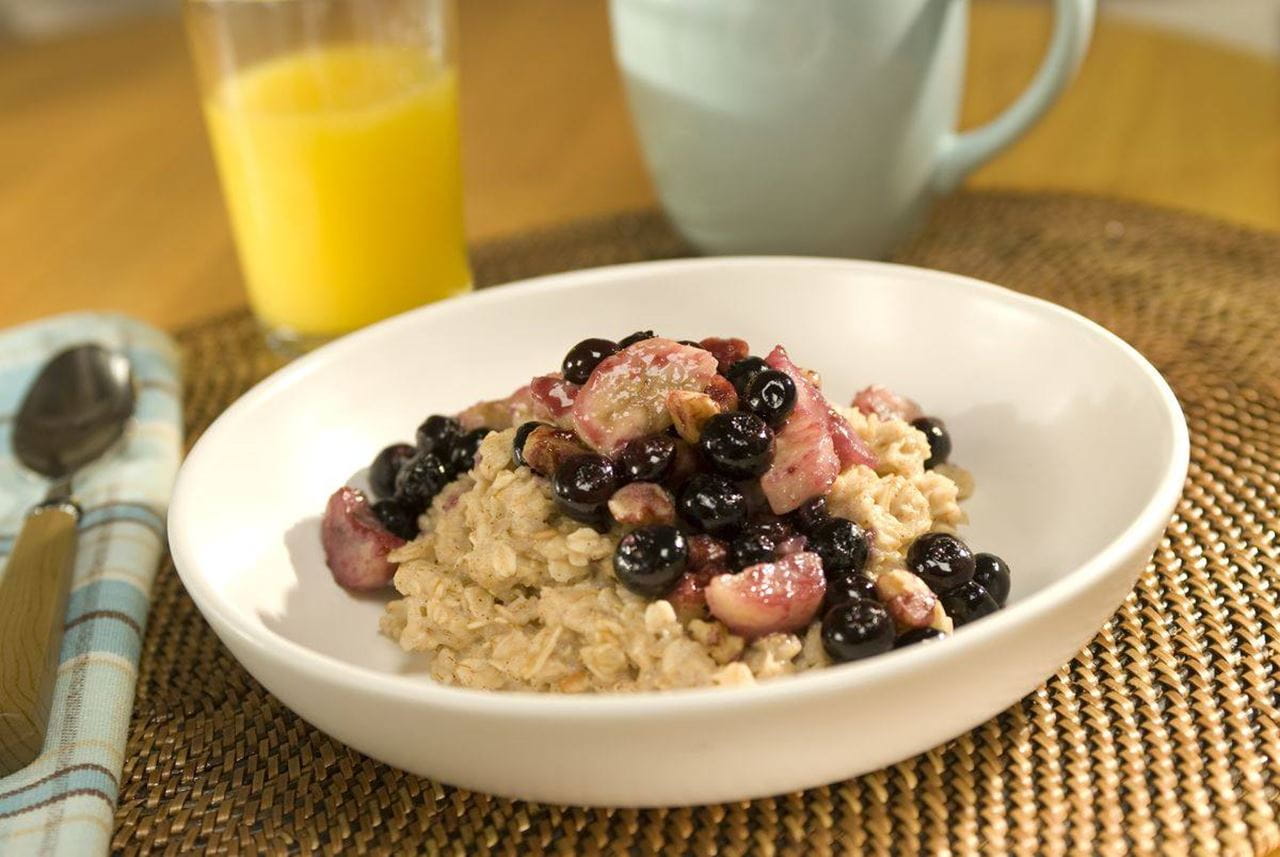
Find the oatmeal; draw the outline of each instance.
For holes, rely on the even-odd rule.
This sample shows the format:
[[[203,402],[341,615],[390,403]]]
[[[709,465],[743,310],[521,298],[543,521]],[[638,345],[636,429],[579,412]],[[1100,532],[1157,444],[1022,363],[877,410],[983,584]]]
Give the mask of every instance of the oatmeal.
[[[597,692],[746,685],[941,638],[1000,607],[1008,595],[1009,568],[994,554],[973,554],[956,532],[967,521],[959,502],[974,490],[970,474],[950,461],[951,439],[942,421],[925,415],[915,402],[882,387],[866,387],[846,408],[827,398],[817,372],[798,366],[780,345],[758,358],[740,338],[679,342],[642,332],[618,341],[587,339],[569,351],[559,373],[538,376],[505,399],[480,403],[453,417],[433,415],[419,428],[416,445],[396,444],[379,453],[369,471],[375,502],[347,487],[330,499],[323,530],[327,560],[338,583],[356,590],[393,585],[399,594],[381,620],[381,631],[407,651],[421,654],[424,671],[439,682],[480,689]]]

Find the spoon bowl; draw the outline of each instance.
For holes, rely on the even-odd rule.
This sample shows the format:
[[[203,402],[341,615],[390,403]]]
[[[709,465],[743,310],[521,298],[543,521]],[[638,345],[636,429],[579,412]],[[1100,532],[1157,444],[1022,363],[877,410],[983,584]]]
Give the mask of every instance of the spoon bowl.
[[[135,395],[129,363],[126,357],[95,344],[74,346],[58,354],[45,365],[24,398],[16,417],[13,438],[14,452],[25,466],[51,479],[61,479],[99,457],[120,438],[135,407]]]

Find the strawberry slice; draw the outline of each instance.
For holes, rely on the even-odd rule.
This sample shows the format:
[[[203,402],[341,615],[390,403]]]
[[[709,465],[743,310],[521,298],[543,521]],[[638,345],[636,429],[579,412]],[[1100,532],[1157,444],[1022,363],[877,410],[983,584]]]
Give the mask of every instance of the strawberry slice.
[[[865,414],[878,416],[881,420],[902,419],[909,422],[923,415],[923,411],[914,400],[898,394],[881,385],[871,385],[858,392],[851,404]]]
[[[529,390],[533,405],[534,418],[563,427],[572,427],[570,411],[580,388],[557,373],[535,377],[530,383]]]
[[[718,371],[724,373],[730,366],[750,355],[749,344],[744,340],[737,338],[708,337],[700,340],[701,347],[715,355],[718,365]]]
[[[482,401],[468,407],[456,415],[464,432],[483,427],[500,430],[512,427],[533,418],[532,413],[534,406],[530,385],[526,385],[519,388],[506,398]]]
[[[706,602],[711,613],[733,632],[750,639],[777,632],[794,632],[805,628],[818,612],[823,601],[826,586],[821,559],[813,552],[800,552],[785,556],[779,560],[752,565],[737,574],[721,574],[711,579],[705,590]]]
[[[630,440],[661,431],[672,423],[666,406],[667,396],[673,390],[703,391],[716,373],[716,359],[710,352],[667,339],[654,337],[637,343],[606,358],[595,369],[586,383],[578,390],[572,406],[572,419],[579,436],[599,453],[612,454]]]
[[[776,446],[773,464],[761,478],[760,484],[773,512],[779,515],[793,511],[809,499],[825,494],[843,469],[833,436],[830,406],[821,393],[809,383],[800,370],[790,359],[782,346],[777,346],[765,360],[769,366],[790,376],[796,387],[796,402],[792,412],[776,435]]]
[[[328,566],[336,582],[345,588],[358,591],[375,591],[389,585],[397,567],[386,559],[389,552],[405,544],[405,540],[387,531],[374,516],[363,493],[359,490],[344,486],[334,493],[328,501],[322,521],[321,538]]]
[[[855,465],[862,464],[875,469],[879,460],[863,439],[853,431],[847,420],[833,409],[829,409],[830,427],[835,450],[840,462],[842,473]]]

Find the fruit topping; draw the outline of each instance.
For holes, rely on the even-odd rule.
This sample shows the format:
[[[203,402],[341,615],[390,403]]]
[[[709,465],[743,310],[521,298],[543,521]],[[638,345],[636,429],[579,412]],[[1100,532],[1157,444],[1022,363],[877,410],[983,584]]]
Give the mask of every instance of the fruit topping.
[[[747,342],[739,338],[708,337],[701,340],[699,346],[716,356],[719,372],[723,373],[736,363],[748,357],[750,350]]]
[[[481,443],[493,430],[487,427],[481,427],[466,432],[455,441],[450,452],[448,464],[451,471],[456,475],[460,475],[471,470],[475,463],[475,458]]]
[[[624,349],[643,341],[656,338],[656,334],[651,330],[640,330],[633,333],[618,341],[618,349]]]
[[[952,444],[950,436],[943,422],[937,418],[929,417],[921,417],[911,421],[912,426],[926,435],[930,449],[930,454],[924,463],[925,469],[931,469],[947,461],[952,450]]]
[[[722,572],[727,570],[728,558],[728,547],[724,541],[705,534],[697,534],[689,537],[689,560],[691,569],[702,569],[713,568]]]
[[[825,497],[819,496],[807,501],[794,510],[790,517],[798,531],[804,534],[809,534],[813,532],[820,526],[833,518],[828,511]]]
[[[1006,562],[998,556],[988,553],[979,553],[974,556],[975,566],[974,581],[982,586],[999,606],[1003,607],[1007,602],[1011,584],[1010,569]]]
[[[895,640],[894,647],[896,649],[920,643],[925,643],[945,639],[948,635],[940,629],[930,627],[913,629],[904,633]]]
[[[570,412],[580,388],[577,384],[571,383],[558,375],[553,374],[535,377],[530,383],[529,388],[532,401],[532,412],[536,418],[563,427],[571,427],[572,423]]]
[[[670,487],[677,488],[682,486],[694,475],[698,472],[700,463],[695,448],[687,442],[682,439],[675,438],[675,455],[673,464],[668,474],[662,482]]]
[[[588,453],[572,431],[539,424],[534,427],[525,440],[522,449],[522,461],[536,473],[549,479],[566,459]]]
[[[424,510],[439,491],[453,479],[447,464],[436,453],[428,451],[420,451],[405,463],[397,475],[395,496],[403,504],[416,512]]]
[[[975,572],[975,559],[969,548],[956,536],[941,532],[929,532],[917,538],[909,548],[906,559],[907,568],[918,576],[937,594],[946,594],[971,581]]]
[[[416,538],[419,532],[417,521],[418,515],[410,508],[395,498],[388,498],[376,502],[370,507],[374,516],[383,527],[391,533],[407,541]]]
[[[747,410],[763,419],[770,426],[776,429],[781,426],[794,408],[796,400],[796,387],[790,376],[778,370],[769,369],[757,373],[746,385],[745,394],[742,398],[742,404]]]
[[[825,586],[821,562],[816,554],[801,552],[774,561],[755,564],[736,574],[722,574],[714,577],[706,587],[705,596],[710,612],[734,633],[750,638],[758,637],[777,632],[793,632],[803,629],[816,615],[823,601]]]
[[[721,411],[731,411],[739,408],[739,397],[736,390],[730,381],[722,375],[714,375],[702,392],[715,401]]]
[[[419,452],[432,452],[441,449],[447,449],[462,432],[461,423],[455,418],[437,414],[429,416],[419,427],[416,434],[417,445]]]
[[[759,417],[748,412],[735,411],[713,415],[703,426],[698,446],[703,457],[718,472],[733,479],[748,479],[760,476],[768,470],[774,458],[774,431]]]
[[[531,433],[536,429],[543,426],[550,427],[543,423],[532,419],[520,425],[513,438],[512,451],[513,461],[517,467],[527,465],[523,453],[524,447]]]
[[[831,518],[809,532],[810,549],[819,555],[829,576],[839,572],[860,572],[864,570],[869,556],[870,541],[865,531],[855,522],[841,518]]]
[[[876,583],[864,574],[856,572],[844,572],[846,573],[827,574],[826,605],[830,607],[863,599],[877,600]]]
[[[646,597],[659,597],[671,590],[686,568],[688,557],[688,546],[685,536],[673,526],[660,525],[641,527],[621,538],[613,557],[613,566],[616,577],[629,590]]]
[[[623,448],[617,459],[620,479],[630,482],[663,482],[670,474],[675,463],[677,452],[677,440],[665,434],[655,434],[629,441]]]
[[[608,521],[607,503],[619,486],[613,462],[604,456],[587,453],[566,459],[556,468],[552,480],[553,491],[558,508],[571,518],[597,526],[605,525]]]
[[[740,398],[745,396],[747,386],[754,376],[765,369],[769,368],[764,359],[756,356],[748,356],[734,363],[722,372],[723,376],[734,386]]]
[[[682,519],[692,526],[712,535],[726,535],[737,531],[745,521],[748,513],[746,497],[740,488],[728,479],[714,474],[698,473],[689,478],[680,491],[677,503],[677,512]]]
[[[400,443],[388,446],[379,452],[369,467],[369,480],[373,494],[378,497],[389,497],[394,493],[396,477],[404,463],[415,454],[415,448],[408,444]]]
[[[855,395],[852,405],[865,414],[878,416],[881,420],[902,419],[910,422],[923,415],[920,406],[911,399],[897,394],[885,387],[878,385],[872,385],[860,391]]]
[[[832,437],[828,404],[820,393],[803,378],[782,347],[778,346],[769,356],[768,365],[790,376],[796,388],[796,400],[793,410],[777,434],[776,451],[772,465],[761,479],[761,486],[773,511],[778,514],[790,512],[808,500],[826,493],[841,471],[841,466]]]
[[[667,394],[666,405],[674,427],[681,438],[690,443],[698,443],[704,426],[710,419],[721,412],[721,407],[715,400],[705,393],[685,390],[673,390]]]
[[[892,620],[884,606],[872,600],[864,599],[834,606],[827,612],[822,621],[821,634],[822,643],[829,656],[837,662],[848,662],[887,652],[894,647],[894,628]]]
[[[653,338],[644,340],[604,359],[577,393],[572,410],[573,423],[582,439],[596,451],[612,455],[629,440],[661,431],[672,423],[667,407],[667,396],[673,390],[703,391],[715,374],[715,359],[709,352],[666,339]]]
[[[933,624],[938,597],[921,579],[907,571],[896,569],[882,574],[875,580],[875,588],[879,598],[899,629],[915,629],[927,627]]]
[[[779,542],[777,546],[777,552],[778,556],[784,556],[809,550],[808,541],[808,537],[801,535],[793,535]]]
[[[730,545],[730,567],[735,570],[742,570],[750,566],[773,561],[777,555],[778,541],[769,534],[761,531],[748,531],[737,537]]]
[[[861,437],[854,432],[845,417],[833,410],[829,410],[829,419],[833,442],[842,473],[856,465],[864,465],[874,469],[878,463],[877,458]]]
[[[587,338],[572,347],[563,359],[561,373],[566,381],[579,385],[586,383],[592,372],[601,361],[619,350],[619,345],[611,340],[599,338]]]
[[[385,587],[393,578],[396,567],[386,559],[388,553],[404,544],[406,540],[387,530],[375,516],[362,492],[344,485],[329,498],[321,524],[321,539],[327,564],[336,582],[345,588],[361,591],[373,591]]]
[[[941,596],[940,600],[947,615],[950,616],[956,626],[962,626],[996,612],[1000,607],[986,589],[976,582],[971,580]]]
[[[674,524],[676,519],[674,498],[665,488],[650,482],[633,482],[618,489],[608,501],[608,509],[614,520],[621,524],[636,526],[659,524]]]

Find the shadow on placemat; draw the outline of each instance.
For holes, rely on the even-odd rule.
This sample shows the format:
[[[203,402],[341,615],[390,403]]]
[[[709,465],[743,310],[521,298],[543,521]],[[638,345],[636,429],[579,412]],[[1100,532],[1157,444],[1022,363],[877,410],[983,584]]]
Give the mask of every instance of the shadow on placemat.
[[[1188,484],[1171,526],[1132,595],[1086,649],[1030,696],[965,736],[893,767],[836,785],[770,799],[718,806],[647,811],[562,808],[508,801],[440,785],[374,762],[319,733],[281,705],[234,661],[201,618],[170,567],[157,580],[121,790],[114,845],[126,853],[356,852],[717,854],[936,853],[1261,853],[1279,845],[1280,721],[1273,674],[1280,658],[1280,569],[1276,541],[1280,453],[1280,236],[1251,232],[1195,217],[1097,198],[983,193],[960,195],[941,206],[926,233],[900,256],[902,261],[976,276],[1057,301],[1093,318],[1134,344],[1169,378],[1187,413],[1194,446]],[[476,252],[477,279],[485,284],[572,268],[680,255],[688,251],[656,215],[635,213],[490,244]],[[180,337],[187,354],[187,423],[194,436],[227,404],[275,365],[245,314],[187,329]]]

